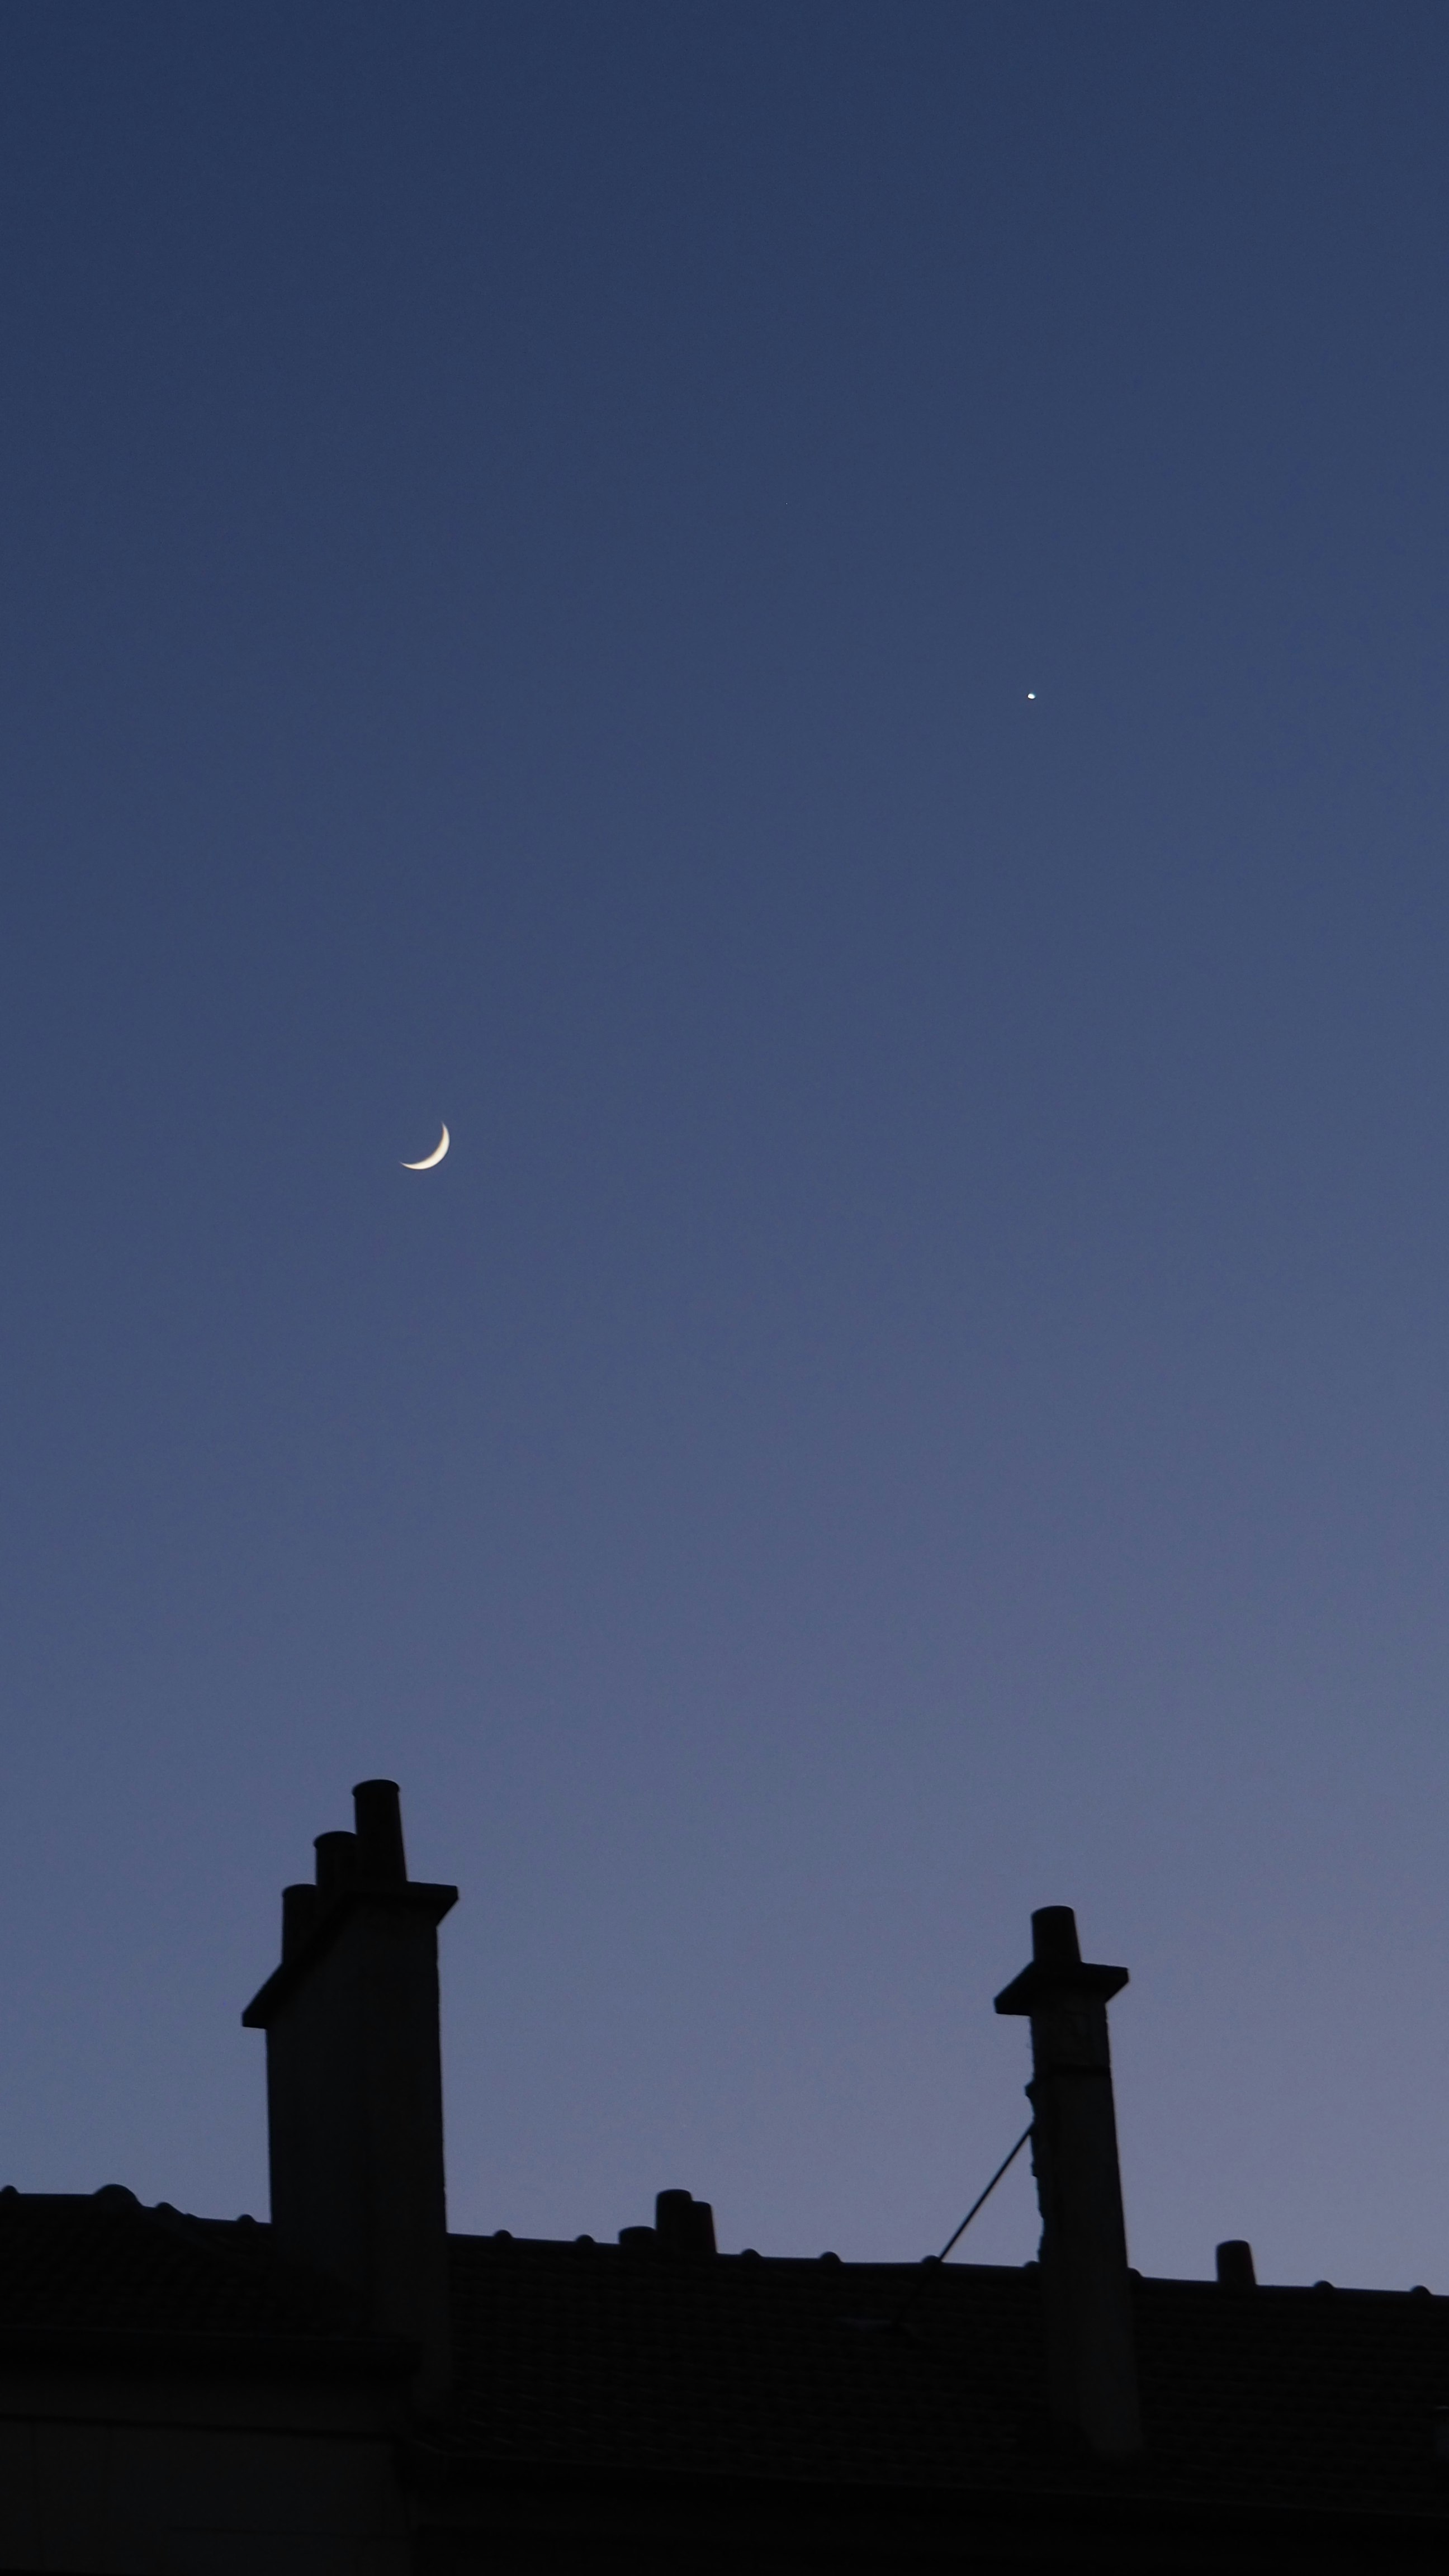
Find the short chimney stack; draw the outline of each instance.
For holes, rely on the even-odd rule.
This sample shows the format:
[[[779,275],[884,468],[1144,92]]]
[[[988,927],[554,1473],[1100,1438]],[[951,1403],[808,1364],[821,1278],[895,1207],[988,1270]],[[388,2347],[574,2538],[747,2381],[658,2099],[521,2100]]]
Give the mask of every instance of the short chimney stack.
[[[1107,2022],[1107,2002],[1129,1982],[1125,1968],[1082,1962],[1073,1909],[1057,1906],[1033,1913],[1033,1961],[994,2001],[997,2013],[1029,2018],[1033,2053],[1033,2161],[1042,2220],[1040,2260],[1050,2405],[1054,2417],[1102,2458],[1129,2458],[1143,2448]]]
[[[1256,2288],[1256,2271],[1251,2243],[1246,2240],[1225,2240],[1217,2245],[1215,2254],[1216,2276],[1219,2286],[1233,2290],[1246,2291]]]
[[[284,1890],[282,1963],[248,2006],[242,2021],[266,2032],[271,2213],[278,2246],[347,2282],[361,2295],[375,2329],[408,2337],[419,2346],[418,2400],[425,2408],[442,2402],[449,2378],[447,2229],[444,2181],[437,1926],[456,1901],[455,1887],[412,1882],[407,1877],[396,1783],[368,1780],[354,1790],[355,1830],[316,1837],[317,1883]]]
[[[670,2189],[657,2193],[655,2230],[660,2248],[667,2254],[690,2256],[712,2256],[717,2252],[712,2204],[697,2200],[685,2189]]]

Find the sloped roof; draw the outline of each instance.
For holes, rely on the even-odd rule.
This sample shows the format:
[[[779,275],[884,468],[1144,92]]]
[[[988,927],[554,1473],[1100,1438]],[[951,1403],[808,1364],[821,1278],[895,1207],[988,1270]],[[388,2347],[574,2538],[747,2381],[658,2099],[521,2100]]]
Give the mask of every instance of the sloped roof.
[[[1236,2293],[1203,2281],[1133,2281],[1148,2453],[1141,2465],[1100,2472],[1053,2442],[1043,2404],[1043,2357],[1036,2267],[896,2267],[722,2256],[691,2261],[637,2248],[454,2238],[457,2387],[454,2445],[480,2459],[824,2484],[1051,2493],[1080,2490],[1085,2474],[1166,2498],[1349,2512],[1449,2517],[1449,2475],[1434,2459],[1434,2408],[1449,2400],[1449,2301],[1413,2294],[1268,2288]]]
[[[1201,2281],[1133,2280],[1147,2451],[1143,2462],[1110,2469],[1061,2450],[1046,2419],[1036,2267],[900,2267],[738,2256],[675,2257],[646,2241],[617,2246],[507,2238],[451,2238],[456,2386],[452,2418],[429,2441],[462,2468],[718,2479],[800,2487],[1067,2498],[1093,2488],[1174,2502],[1417,2518],[1449,2526],[1449,2468],[1435,2461],[1435,2409],[1449,2403],[1449,2299],[1398,2293],[1264,2287],[1238,2293]],[[340,2285],[276,2255],[267,2226],[195,2219],[112,2187],[91,2197],[0,2194],[0,2347],[104,2338],[115,2360],[163,2344],[271,2355],[396,2366],[401,2348],[364,2330],[356,2303]]]
[[[252,2222],[211,2222],[187,2217],[167,2206],[146,2209],[122,2186],[111,2185],[92,2195],[29,2195],[0,2189],[0,2334],[122,2334],[332,2338],[357,2335],[362,2324],[354,2302],[340,2285],[273,2254],[269,2230]]]

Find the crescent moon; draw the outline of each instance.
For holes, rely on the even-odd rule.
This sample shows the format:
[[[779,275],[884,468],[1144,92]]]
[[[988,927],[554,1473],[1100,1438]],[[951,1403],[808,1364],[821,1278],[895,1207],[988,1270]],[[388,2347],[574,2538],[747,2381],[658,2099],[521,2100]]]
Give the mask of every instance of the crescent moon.
[[[414,1171],[426,1171],[438,1165],[449,1151],[450,1138],[447,1126],[443,1124],[440,1142],[434,1151],[428,1156],[417,1162],[403,1164],[402,1168]]]

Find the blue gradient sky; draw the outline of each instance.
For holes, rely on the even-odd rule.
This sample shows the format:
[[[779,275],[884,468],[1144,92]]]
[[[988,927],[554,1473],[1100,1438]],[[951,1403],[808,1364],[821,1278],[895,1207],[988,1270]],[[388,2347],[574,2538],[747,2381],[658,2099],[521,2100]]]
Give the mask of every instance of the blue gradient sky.
[[[714,2199],[725,2245],[913,2257],[941,2241],[1022,2123],[1026,2035],[989,2007],[1026,1955],[1032,1905],[1074,1902],[1089,1951],[1132,1968],[1113,2019],[1130,2236],[1144,2269],[1202,2272],[1219,2236],[1250,2235],[1268,2277],[1449,2286],[1449,1500],[1445,571],[1449,437],[1449,16],[1433,1],[859,6],[859,0],[12,3],[0,22],[3,1407],[0,2168],[24,2188],[132,2187],[219,2214],[266,2207],[261,2050],[237,2014],[276,1959],[277,1893],[367,1773],[401,1779],[414,1870],[463,1885],[444,1937],[454,2223],[609,2236],[672,2184]],[[1018,2167],[971,2241],[994,2260],[1034,2250],[1030,2178]],[[452,1157],[406,1176],[448,1119]]]

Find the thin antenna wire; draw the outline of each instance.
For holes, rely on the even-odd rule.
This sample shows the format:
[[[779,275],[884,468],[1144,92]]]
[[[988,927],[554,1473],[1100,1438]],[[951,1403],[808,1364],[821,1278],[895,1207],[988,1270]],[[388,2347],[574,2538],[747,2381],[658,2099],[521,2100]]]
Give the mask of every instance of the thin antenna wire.
[[[969,2210],[935,2260],[937,2264],[943,2263],[1003,2177],[1031,2136],[1033,2124],[1029,2123]]]
[[[899,2327],[921,2293],[930,2272],[941,2267],[959,2240],[1004,2176],[1032,2135],[1033,2124],[1029,2123],[946,2243],[939,2255],[925,2258],[923,2277],[917,2281],[891,2323],[895,2327]]]

